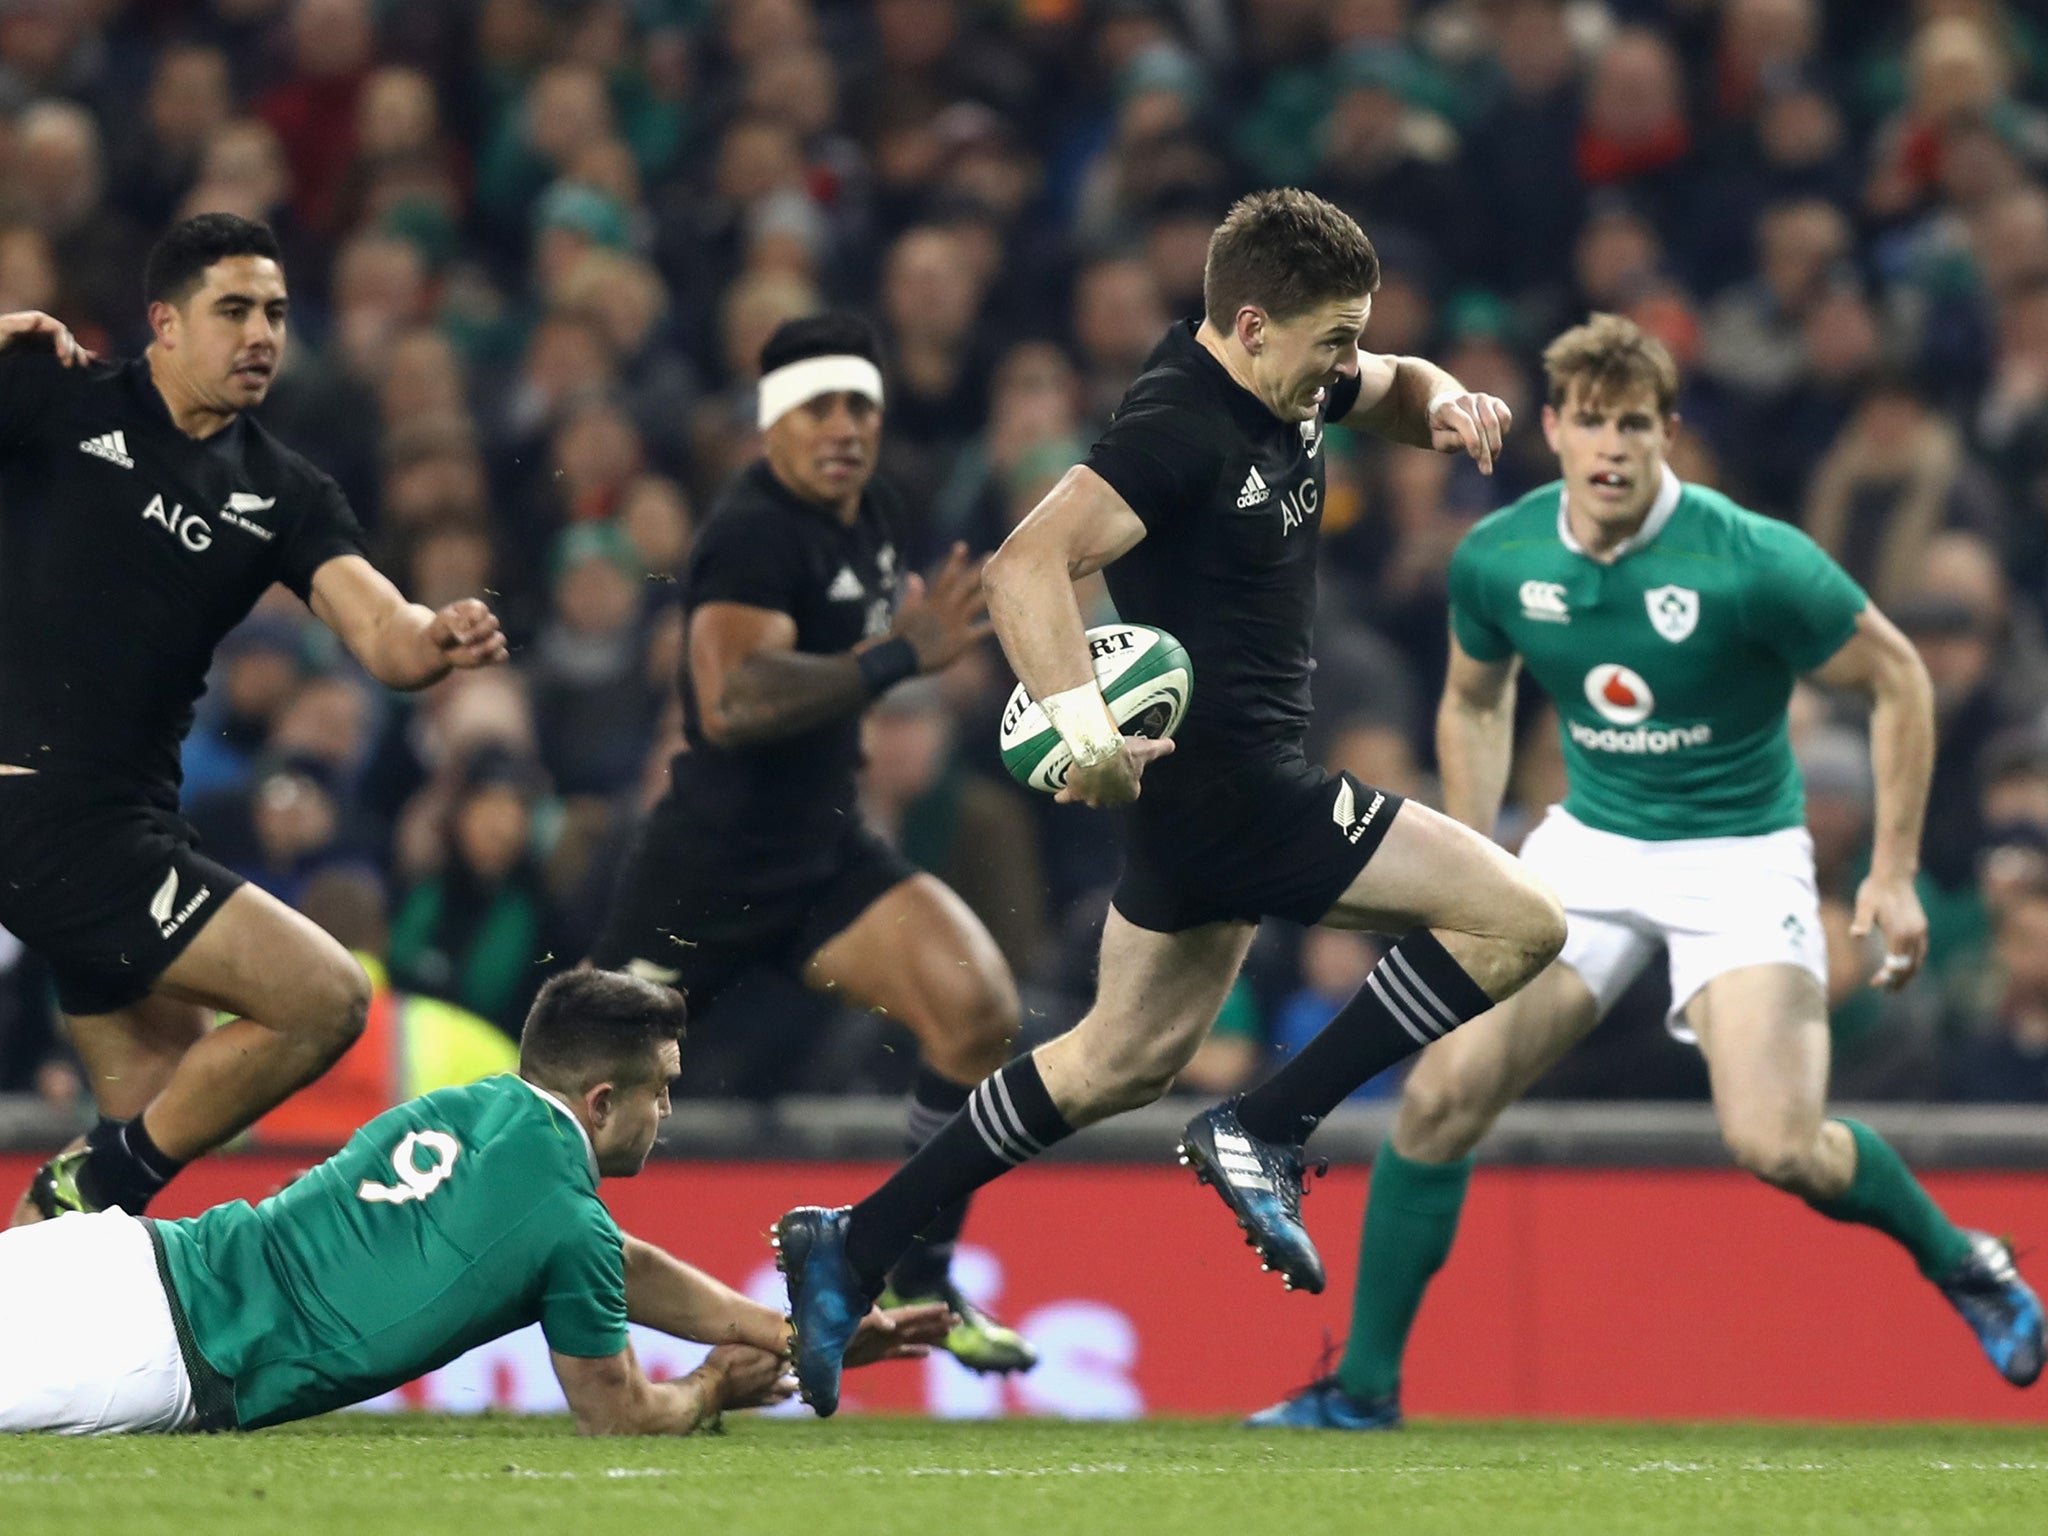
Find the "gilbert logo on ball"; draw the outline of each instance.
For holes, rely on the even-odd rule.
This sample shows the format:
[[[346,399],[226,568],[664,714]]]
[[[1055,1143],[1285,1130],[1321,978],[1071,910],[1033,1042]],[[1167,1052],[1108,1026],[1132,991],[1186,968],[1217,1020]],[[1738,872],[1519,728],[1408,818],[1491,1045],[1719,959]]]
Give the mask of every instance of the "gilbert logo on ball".
[[[1087,637],[1096,677],[1112,716],[1124,734],[1155,739],[1171,737],[1185,716],[1191,698],[1193,671],[1189,657],[1179,641],[1166,632],[1146,625],[1118,624],[1089,629]],[[1053,794],[1063,787],[1072,764],[1071,752],[1020,683],[1013,691],[1003,711],[1000,735],[1001,756],[1009,773],[1026,787]]]
[[[1655,707],[1654,697],[1648,685],[1641,676],[1626,666],[1609,663],[1594,667],[1587,675],[1584,686],[1587,700],[1604,719],[1619,725],[1636,725],[1649,718]]]

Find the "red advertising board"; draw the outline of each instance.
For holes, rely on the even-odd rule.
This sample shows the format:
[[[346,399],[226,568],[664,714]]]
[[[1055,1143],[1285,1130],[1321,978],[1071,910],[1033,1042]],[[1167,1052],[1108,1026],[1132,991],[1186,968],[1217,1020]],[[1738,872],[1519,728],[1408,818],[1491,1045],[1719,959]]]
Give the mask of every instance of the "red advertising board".
[[[1481,1169],[1457,1246],[1419,1321],[1405,1393],[1410,1411],[1423,1415],[2048,1421],[2048,1387],[2020,1394],[1996,1379],[1961,1323],[1901,1252],[1875,1233],[1826,1222],[1797,1202],[1730,1171]],[[1270,1402],[1314,1373],[1325,1339],[1344,1336],[1365,1172],[1343,1168],[1315,1187],[1305,1211],[1331,1271],[1325,1296],[1289,1295],[1259,1267],[1214,1196],[1177,1169],[1055,1164],[1023,1170],[987,1190],[975,1209],[961,1279],[1040,1342],[1046,1360],[1035,1373],[1006,1382],[973,1377],[945,1360],[878,1368],[848,1377],[848,1410],[1123,1417],[1145,1414],[1235,1414]],[[888,1170],[869,1164],[656,1163],[641,1177],[604,1186],[621,1225],[768,1299],[780,1297],[764,1232],[787,1205],[853,1201]],[[558,1407],[538,1338],[519,1336],[449,1366],[403,1400],[446,1409]],[[1931,1174],[1929,1188],[1959,1221],[2013,1235],[2023,1252],[2048,1243],[2048,1174]],[[213,1157],[187,1170],[161,1204],[160,1215],[185,1214],[223,1198],[260,1196],[301,1165],[271,1156]],[[688,1368],[695,1351],[643,1338],[641,1352],[664,1372]],[[20,1188],[33,1162],[0,1157],[0,1186]]]

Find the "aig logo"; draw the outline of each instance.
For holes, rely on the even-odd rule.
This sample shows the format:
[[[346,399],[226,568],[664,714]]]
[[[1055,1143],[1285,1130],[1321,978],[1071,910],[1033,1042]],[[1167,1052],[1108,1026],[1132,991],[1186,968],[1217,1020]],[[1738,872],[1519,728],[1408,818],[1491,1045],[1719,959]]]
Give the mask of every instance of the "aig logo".
[[[1283,516],[1283,537],[1313,518],[1320,507],[1320,490],[1314,479],[1309,479],[1281,497],[1280,506]]]
[[[190,551],[201,552],[209,548],[214,539],[207,521],[197,514],[185,514],[181,504],[174,504],[167,509],[163,497],[159,495],[152,497],[142,514],[144,519],[158,523]]]

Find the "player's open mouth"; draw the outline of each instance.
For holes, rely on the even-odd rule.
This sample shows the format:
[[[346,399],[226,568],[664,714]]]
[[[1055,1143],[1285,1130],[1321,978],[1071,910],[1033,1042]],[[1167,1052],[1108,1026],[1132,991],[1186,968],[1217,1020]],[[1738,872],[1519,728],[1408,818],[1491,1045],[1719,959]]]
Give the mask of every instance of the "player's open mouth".
[[[1601,471],[1589,477],[1589,482],[1594,488],[1609,491],[1625,491],[1631,487],[1634,482],[1628,477],[1616,471]]]
[[[268,383],[274,374],[274,365],[262,362],[252,362],[240,365],[233,370],[233,376],[245,382],[254,383]]]

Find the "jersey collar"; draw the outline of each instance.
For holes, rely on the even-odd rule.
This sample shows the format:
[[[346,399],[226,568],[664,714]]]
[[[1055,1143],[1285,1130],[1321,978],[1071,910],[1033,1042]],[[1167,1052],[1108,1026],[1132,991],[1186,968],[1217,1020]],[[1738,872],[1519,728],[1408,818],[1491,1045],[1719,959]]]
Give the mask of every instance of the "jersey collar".
[[[1614,552],[1613,560],[1617,561],[1654,541],[1675,512],[1682,492],[1682,484],[1669,464],[1661,466],[1662,479],[1659,492],[1641,528]],[[1558,513],[1558,536],[1562,544],[1574,554],[1592,558],[1570,530],[1567,512],[1567,491],[1561,486]]]
[[[579,1119],[562,1099],[519,1075],[513,1074],[515,1079],[566,1118],[577,1131],[584,1145],[588,1167],[594,1181],[598,1180],[600,1176],[593,1145],[587,1130]]]

